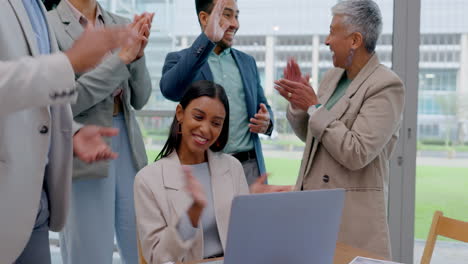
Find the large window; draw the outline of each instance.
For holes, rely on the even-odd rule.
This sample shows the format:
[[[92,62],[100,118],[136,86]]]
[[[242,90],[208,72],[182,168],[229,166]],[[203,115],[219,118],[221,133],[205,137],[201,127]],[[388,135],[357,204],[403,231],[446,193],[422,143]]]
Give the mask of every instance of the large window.
[[[447,61],[441,60],[435,62],[440,65],[445,64],[445,67],[441,68],[432,68],[425,65],[424,61],[421,62],[421,67],[419,75],[420,85],[420,90],[425,91],[452,91],[452,92],[457,90],[457,76],[459,73],[460,68],[460,64],[458,62],[457,67],[452,68],[447,65]],[[458,53],[456,58],[460,59],[460,54]],[[424,51],[420,52],[424,54]]]
[[[466,114],[468,97],[468,21],[465,13],[460,11],[468,9],[468,1],[458,0],[421,0],[421,27],[418,114],[418,130],[416,182],[415,241],[415,263],[419,263],[434,211],[439,210],[443,211],[446,216],[468,221],[467,199],[468,177],[468,136],[467,129],[468,119]],[[468,258],[468,246],[439,237],[431,264],[437,264],[466,263]]]

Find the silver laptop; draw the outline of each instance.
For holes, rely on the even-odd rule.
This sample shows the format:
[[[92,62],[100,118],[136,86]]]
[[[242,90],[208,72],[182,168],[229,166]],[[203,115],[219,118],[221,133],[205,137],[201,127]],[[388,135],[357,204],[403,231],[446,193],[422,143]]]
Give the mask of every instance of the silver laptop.
[[[294,264],[327,263],[333,263],[334,255],[344,201],[345,193],[343,189],[308,191],[247,195],[235,197],[232,204],[226,249],[224,261],[218,261],[208,262],[212,264],[280,264],[289,263]]]

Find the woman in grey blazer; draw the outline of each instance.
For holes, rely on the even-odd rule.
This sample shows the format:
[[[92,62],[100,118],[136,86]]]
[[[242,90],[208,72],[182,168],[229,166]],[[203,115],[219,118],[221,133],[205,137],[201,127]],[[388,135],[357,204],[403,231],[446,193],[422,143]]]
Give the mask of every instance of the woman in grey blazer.
[[[77,102],[72,107],[74,120],[81,123],[115,127],[119,129],[119,136],[112,139],[110,143],[112,147],[119,155],[115,161],[87,164],[75,159],[73,165],[73,175],[71,209],[65,228],[60,235],[61,249],[63,262],[68,264],[85,263],[111,263],[114,245],[114,230],[123,263],[137,263],[136,230],[133,196],[133,182],[137,171],[146,165],[147,159],[141,133],[135,117],[135,110],[141,109],[147,102],[151,93],[151,81],[145,62],[144,51],[147,41],[152,15],[146,14],[136,17],[131,26],[142,36],[139,40],[123,48],[108,55],[99,66],[88,72],[76,75],[76,83],[78,94]],[[93,24],[95,28],[118,24],[130,24],[129,20],[103,10],[95,1],[73,0],[62,0],[55,10],[49,12],[48,17],[56,36],[61,51],[69,49],[88,24]]]
[[[334,67],[323,76],[317,96],[306,78],[302,76],[298,65],[292,60],[285,70],[285,79],[276,82],[278,91],[290,102],[287,113],[287,117],[296,135],[306,143],[296,189],[303,190],[337,188],[346,188],[346,198],[338,240],[355,247],[364,249],[386,258],[391,257],[387,216],[388,187],[389,177],[389,161],[397,142],[404,103],[404,85],[397,75],[379,62],[375,49],[378,38],[382,28],[382,18],[378,5],[371,0],[345,0],[335,5],[332,9],[333,17],[330,28],[330,32],[325,43],[332,50]]]

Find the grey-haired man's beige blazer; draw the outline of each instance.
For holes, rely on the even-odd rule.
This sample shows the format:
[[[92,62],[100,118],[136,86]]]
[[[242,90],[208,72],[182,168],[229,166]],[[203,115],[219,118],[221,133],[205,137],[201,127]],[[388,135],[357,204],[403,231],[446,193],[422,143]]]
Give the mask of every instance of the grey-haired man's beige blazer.
[[[122,100],[123,108],[130,146],[133,165],[137,171],[144,167],[147,163],[147,158],[142,136],[140,129],[135,116],[135,110],[141,110],[148,101],[151,95],[152,88],[150,76],[146,66],[145,56],[127,65],[123,64],[116,51],[104,59],[102,63],[92,70],[83,74],[76,74],[76,84],[78,95],[76,103],[72,105],[72,109],[74,120],[85,125],[98,125],[112,128],[114,101],[113,93],[119,88],[123,89]],[[69,5],[66,1],[61,1],[58,6],[47,14],[51,25],[55,33],[60,50],[68,50],[84,31],[83,27],[75,16]],[[85,163],[75,157],[73,164],[73,179],[84,178],[100,178],[107,177],[108,173],[109,161],[102,161],[90,164]],[[99,4],[104,22],[106,26],[130,24],[130,20],[106,11]],[[111,138],[105,138],[106,142],[110,145]]]
[[[343,97],[329,111],[324,107],[319,108],[310,116],[305,112],[288,107],[287,117],[297,136],[306,143],[296,188],[305,190],[339,188],[346,188],[346,197],[339,237],[340,241],[358,248],[364,249],[384,257],[391,257],[387,216],[387,208],[389,173],[389,160],[397,142],[404,103],[404,85],[397,75],[379,62],[377,56],[373,55],[365,66],[351,83]],[[343,69],[333,68],[325,74],[318,91],[319,102],[324,105],[333,93],[344,72]]]
[[[201,227],[192,240],[183,241],[178,232],[176,227],[181,216],[186,213],[192,202],[191,198],[184,190],[185,180],[180,161],[175,151],[168,157],[147,166],[137,174],[134,187],[134,191],[138,233],[143,255],[148,264],[161,264],[166,262],[191,261],[203,259],[203,231]],[[249,193],[248,187],[242,166],[238,160],[229,155],[221,153],[214,153],[208,150],[208,161],[212,184],[212,190],[218,230],[223,249],[225,249],[226,243],[231,204],[232,200],[236,195]]]
[[[65,223],[71,185],[72,153],[72,136],[76,128],[72,120],[72,115],[69,103],[74,102],[77,94],[74,84],[74,74],[71,64],[65,55],[61,53],[45,56],[40,56],[31,23],[21,0],[0,0],[0,263],[12,263],[23,250],[30,237],[36,218],[43,184],[49,199],[50,221],[50,230],[59,231]],[[54,34],[49,34],[52,51],[58,51]],[[49,162],[46,168],[47,157]]]

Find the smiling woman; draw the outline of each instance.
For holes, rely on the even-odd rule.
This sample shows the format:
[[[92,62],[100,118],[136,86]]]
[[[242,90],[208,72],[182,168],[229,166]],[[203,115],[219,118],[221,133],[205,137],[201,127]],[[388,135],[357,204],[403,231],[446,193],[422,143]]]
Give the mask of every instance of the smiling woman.
[[[308,75],[302,75],[299,65],[293,60],[289,61],[284,71],[284,78],[275,82],[277,91],[289,102],[287,117],[291,126],[298,137],[306,143],[298,181],[296,186],[297,190],[307,190],[337,188],[347,189],[345,203],[338,241],[343,242],[388,258],[391,257],[387,215],[389,168],[390,157],[397,143],[403,108],[405,91],[403,83],[395,73],[380,62],[375,52],[377,41],[382,29],[382,18],[379,6],[373,0],[346,0],[338,3],[332,9],[333,16],[330,27],[330,32],[324,41],[332,53],[334,68],[328,71],[323,78],[317,93],[311,87]]]
[[[177,108],[168,139],[155,162],[139,172],[135,181],[135,200],[138,232],[143,256],[148,263],[159,263],[197,260],[222,256],[224,253],[231,202],[235,196],[249,192],[242,165],[236,158],[221,152],[227,143],[229,127],[229,104],[224,88],[210,81],[199,81],[189,85]],[[254,193],[284,191],[291,190],[290,186],[279,186],[265,185],[266,174],[250,186],[250,192]]]
[[[194,164],[206,161],[205,152],[209,147],[214,153],[222,150],[226,144],[228,139],[229,119],[229,105],[227,97],[222,87],[210,81],[199,81],[191,85],[178,105],[176,109],[176,115],[171,126],[169,138],[161,151],[157,157],[156,161],[168,156],[177,150],[179,155],[187,156],[188,164]],[[195,142],[201,145],[197,147],[193,146]],[[199,162],[193,162],[192,159],[196,159]],[[187,154],[191,151],[194,155]],[[188,139],[182,142],[182,138]],[[182,157],[180,161],[186,161]],[[207,141],[208,135],[211,140]],[[194,139],[189,141],[188,138]]]

